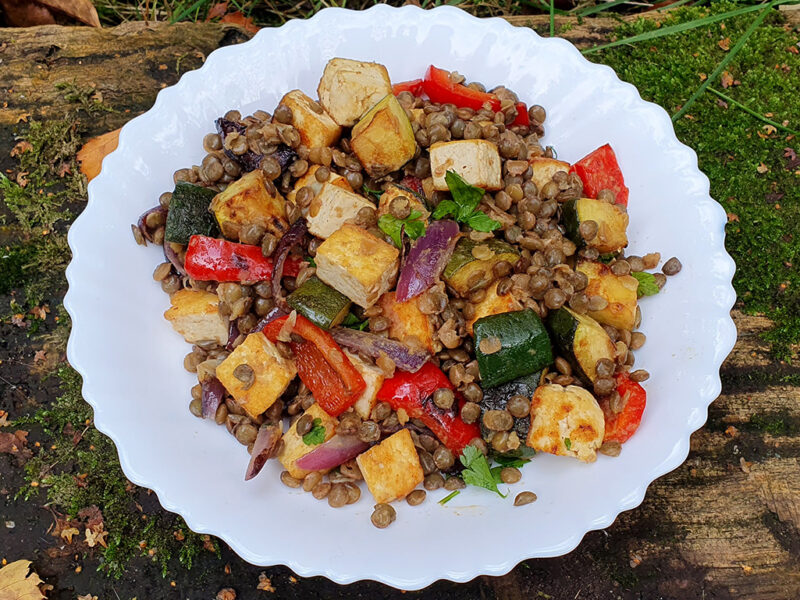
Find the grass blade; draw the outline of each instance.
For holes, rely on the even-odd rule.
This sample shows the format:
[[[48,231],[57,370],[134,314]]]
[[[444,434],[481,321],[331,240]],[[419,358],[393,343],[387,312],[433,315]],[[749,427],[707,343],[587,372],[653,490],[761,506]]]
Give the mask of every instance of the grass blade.
[[[682,108],[672,116],[672,121],[674,122],[684,115],[694,103],[704,92],[709,87],[712,82],[716,80],[725,68],[733,59],[744,46],[747,41],[752,34],[765,19],[771,9],[779,3],[779,1],[774,0],[766,5],[761,5],[761,11],[758,16],[739,39],[734,46],[717,66],[710,76],[704,81],[686,102]]]
[[[170,20],[170,23],[175,23],[180,21],[201,7],[206,4],[211,0],[197,0],[194,4],[182,10]]]
[[[554,0],[550,0],[549,13],[549,27],[550,37],[554,37],[555,32],[554,5]]]
[[[730,104],[739,108],[757,119],[778,129],[794,135],[800,136],[800,132],[793,130],[762,115],[751,109],[742,103],[737,101],[731,97],[709,86],[707,89],[721,98]]]
[[[668,5],[655,9],[660,12],[666,10],[673,9],[693,1],[695,0],[679,0]]]
[[[581,10],[576,13],[579,17],[584,17],[608,10],[621,4],[629,3],[632,0],[613,0],[609,2],[602,2],[593,6]]]
[[[582,50],[582,54],[589,54],[617,46],[655,39],[661,37],[685,31],[718,22],[727,19],[763,9],[764,4],[760,4],[745,7],[724,13],[712,15],[691,21],[661,28],[605,44]]]

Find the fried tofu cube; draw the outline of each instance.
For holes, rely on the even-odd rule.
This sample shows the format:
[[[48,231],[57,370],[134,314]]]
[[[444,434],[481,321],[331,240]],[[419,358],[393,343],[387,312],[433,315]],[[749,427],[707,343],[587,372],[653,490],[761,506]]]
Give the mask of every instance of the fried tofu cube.
[[[410,433],[407,429],[402,429],[357,457],[357,462],[369,490],[377,503],[384,503],[403,498],[416,488],[423,480],[424,476],[417,452],[412,440]]]
[[[279,102],[292,110],[292,124],[299,133],[302,143],[309,148],[314,148],[332,146],[338,141],[341,134],[341,128],[324,110],[317,102],[299,90],[291,90]]]
[[[436,352],[440,347],[439,341],[435,340],[433,326],[428,316],[421,311],[418,304],[419,296],[410,299],[405,302],[397,302],[395,292],[387,292],[380,298],[379,303],[383,310],[382,315],[389,320],[389,337],[402,342],[414,348],[425,349],[432,353]]]
[[[408,199],[410,205],[411,211],[416,211],[421,213],[421,219],[427,221],[431,213],[416,195],[393,184],[389,184],[380,196],[378,208],[378,217],[389,214],[392,200],[398,197],[404,197]]]
[[[193,344],[198,342],[214,340],[219,345],[227,344],[229,326],[228,319],[222,316],[218,310],[219,299],[217,295],[209,292],[184,288],[172,294],[170,298],[171,306],[164,314],[175,330],[183,336],[186,341]]]
[[[587,390],[581,387],[571,385],[566,387],[555,384],[540,385],[534,392],[531,405],[531,423],[526,444],[536,450],[562,456],[575,457],[584,462],[592,462],[596,460],[596,450],[601,446],[605,431],[605,422],[603,412],[593,395]]]
[[[216,377],[251,418],[256,418],[265,411],[280,397],[297,374],[297,369],[293,361],[284,357],[277,348],[261,331],[247,335],[246,339],[216,368]],[[254,377],[251,385],[235,376],[234,371],[241,365],[246,365],[252,370]]]
[[[307,217],[308,229],[313,235],[325,239],[329,237],[346,222],[355,218],[362,207],[374,211],[375,207],[373,203],[361,196],[331,183],[325,182],[319,192],[310,204]]]
[[[587,296],[599,296],[605,299],[608,304],[604,309],[597,311],[589,311],[588,315],[599,323],[630,331],[634,329],[635,325],[637,304],[638,280],[630,275],[615,275],[607,264],[589,261],[579,261],[575,270],[587,276],[588,282],[584,292]]]
[[[296,420],[282,437],[283,445],[277,456],[279,461],[292,477],[303,479],[310,471],[296,467],[296,461],[318,448],[318,444],[307,444],[303,441],[303,437],[297,433],[297,422]],[[303,413],[312,417],[313,421],[319,420],[318,425],[325,428],[324,442],[333,437],[338,423],[337,419],[327,414],[319,405],[314,403]]]
[[[344,350],[345,353],[362,376],[366,384],[366,388],[362,395],[354,405],[355,412],[363,419],[368,419],[376,403],[377,394],[382,385],[385,378],[383,371],[374,364],[363,359],[358,355],[347,350]]]
[[[381,295],[393,287],[399,267],[399,250],[394,246],[380,239],[363,229],[351,224],[345,224],[331,235],[319,246],[315,259],[317,266],[317,276],[323,281],[349,298],[363,308],[368,308],[376,302]]]
[[[213,198],[210,207],[216,218],[224,235],[230,238],[238,239],[239,231],[244,225],[257,224],[262,225],[267,231],[279,237],[285,233],[289,227],[285,212],[285,200],[270,182],[266,180],[262,170],[258,169],[246,174],[240,179],[232,183]]]
[[[447,192],[448,188],[445,177],[447,171],[452,170],[461,176],[467,183],[488,190],[497,190],[502,189],[503,185],[500,156],[496,145],[490,141],[477,139],[434,143],[430,148],[430,161],[434,190]]]
[[[320,167],[320,165],[310,165],[305,175],[297,180],[293,188],[287,195],[287,200],[295,204],[297,192],[304,187],[309,187],[316,197],[326,183],[339,187],[344,190],[352,192],[352,188],[345,177],[331,171],[327,182],[321,182],[316,179],[316,172]]]
[[[391,92],[367,112],[352,130],[351,147],[369,175],[373,177],[381,177],[399,169],[413,157],[416,151],[416,141],[411,124],[404,110]]]
[[[337,124],[344,127],[351,127],[371,108],[387,95],[392,93],[391,83],[386,67],[378,63],[364,62],[342,58],[333,58],[327,63],[317,89],[320,103]]]
[[[560,171],[569,172],[570,164],[556,159],[540,157],[534,157],[529,160],[533,172],[531,179],[540,192],[549,181],[551,181],[555,173]]]
[[[466,322],[466,327],[469,334],[473,336],[473,326],[476,321],[481,318],[492,315],[522,310],[524,306],[510,293],[503,295],[498,295],[497,290],[499,279],[486,288],[486,294],[483,300],[474,306],[474,316]]]

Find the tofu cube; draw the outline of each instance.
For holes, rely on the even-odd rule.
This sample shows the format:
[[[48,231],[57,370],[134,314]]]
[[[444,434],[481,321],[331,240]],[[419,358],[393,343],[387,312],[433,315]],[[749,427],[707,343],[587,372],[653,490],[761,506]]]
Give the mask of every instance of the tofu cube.
[[[605,299],[608,304],[604,309],[597,311],[589,311],[587,314],[601,324],[606,324],[620,329],[631,330],[635,328],[636,311],[637,305],[638,280],[630,275],[615,275],[607,265],[599,262],[579,261],[575,270],[587,276],[588,282],[584,292],[588,296],[599,296]]]
[[[313,192],[315,196],[319,193],[325,183],[330,184],[351,192],[353,191],[345,177],[331,171],[327,182],[321,182],[317,180],[315,174],[321,165],[310,165],[305,175],[297,180],[293,188],[287,195],[287,200],[295,204],[296,194],[304,187],[309,187]]]
[[[392,93],[391,82],[385,66],[375,63],[358,61],[342,58],[334,58],[327,63],[317,90],[320,103],[337,124],[344,127],[351,127],[371,108],[387,95]]]
[[[363,229],[351,224],[345,224],[331,235],[319,246],[315,259],[317,266],[317,277],[364,308],[370,308],[382,295],[393,287],[399,267],[399,249],[380,239]]]
[[[225,237],[237,239],[241,227],[252,224],[260,224],[269,232],[280,237],[290,228],[285,213],[285,200],[270,182],[267,182],[262,170],[258,169],[246,174],[240,179],[232,183],[213,198],[210,208],[216,218]]]
[[[412,440],[410,433],[407,429],[403,429],[358,456],[356,460],[369,490],[377,503],[384,503],[403,498],[416,488],[423,480],[424,476],[417,452]]]
[[[247,335],[246,339],[216,368],[216,376],[225,388],[248,414],[252,418],[256,418],[265,411],[280,397],[297,374],[297,370],[293,361],[284,357],[277,348],[261,331]],[[254,374],[254,380],[249,386],[234,375],[235,369],[243,364],[249,366]]]
[[[366,113],[352,130],[351,147],[369,175],[376,178],[381,177],[399,169],[414,156],[416,149],[416,141],[411,124],[405,112],[394,95],[390,93]]]
[[[476,321],[481,318],[492,315],[522,310],[524,306],[510,293],[503,295],[497,295],[497,289],[499,281],[496,281],[486,289],[486,294],[483,300],[474,306],[474,317],[466,321],[466,327],[469,334],[473,336],[473,326]]]
[[[570,164],[566,162],[550,158],[536,157],[529,160],[533,173],[531,179],[540,192],[551,179],[555,173],[560,171],[569,172],[570,168]]]
[[[174,329],[183,336],[186,341],[193,344],[199,342],[212,340],[221,345],[227,344],[229,326],[228,319],[222,316],[218,310],[219,299],[217,295],[209,292],[184,288],[172,294],[170,298],[171,306],[163,315],[169,321]]]
[[[280,102],[292,110],[292,124],[299,133],[303,144],[310,148],[325,147],[334,145],[338,141],[341,134],[341,128],[324,110],[317,102],[299,90],[292,90],[283,97]]]
[[[366,384],[366,388],[363,394],[355,403],[354,408],[355,412],[363,419],[367,420],[377,402],[376,400],[377,394],[382,385],[385,378],[383,371],[374,364],[366,361],[356,354],[344,349],[345,353],[362,376]]]
[[[478,139],[434,143],[430,148],[430,162],[434,188],[438,191],[448,191],[448,187],[445,178],[446,172],[450,170],[454,171],[470,184],[488,190],[497,190],[502,189],[503,185],[500,156],[496,145],[490,141]]]
[[[309,231],[314,235],[326,240],[346,222],[355,218],[362,208],[367,208],[374,211],[375,207],[373,203],[361,196],[331,183],[325,182],[309,206],[307,218]]]
[[[430,213],[425,206],[416,195],[393,184],[389,184],[380,196],[378,208],[378,217],[388,214],[391,203],[391,201],[398,197],[406,197],[409,201],[411,210],[420,212],[422,216],[420,218],[425,221],[429,218]]]
[[[318,448],[319,444],[309,445],[303,441],[303,436],[299,435],[296,428],[296,420],[282,437],[283,445],[277,456],[279,461],[293,478],[303,479],[310,471],[296,467],[296,461]],[[314,420],[319,419],[321,426],[325,428],[324,442],[333,437],[338,423],[337,419],[327,414],[316,402],[303,413],[310,416]]]
[[[562,456],[575,457],[584,462],[593,462],[596,458],[596,450],[601,446],[605,431],[605,421],[603,412],[593,395],[586,389],[576,386],[561,386],[554,383],[537,387],[534,393],[531,405],[531,423],[526,444],[536,450]]]
[[[397,302],[395,292],[387,292],[380,298],[379,303],[383,310],[382,315],[389,320],[389,337],[402,342],[414,348],[425,349],[433,354],[440,349],[440,342],[434,338],[433,326],[428,316],[421,311],[418,304],[419,296],[403,302]]]

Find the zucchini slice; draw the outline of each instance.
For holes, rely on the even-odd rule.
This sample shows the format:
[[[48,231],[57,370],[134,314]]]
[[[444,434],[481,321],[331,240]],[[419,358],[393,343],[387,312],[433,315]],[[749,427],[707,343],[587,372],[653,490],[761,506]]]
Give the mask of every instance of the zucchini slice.
[[[522,395],[530,399],[541,382],[543,371],[538,371],[532,374],[523,376],[495,387],[484,389],[483,398],[480,404],[482,412],[489,410],[505,410],[509,401],[513,396]],[[517,432],[520,440],[526,440],[530,425],[530,416],[521,418],[514,417],[513,431]],[[486,438],[489,430],[484,427],[480,419],[482,436]]]
[[[165,228],[165,242],[187,245],[192,235],[201,235],[215,237],[219,236],[219,230],[214,217],[209,211],[209,206],[216,193],[212,190],[184,182],[178,182],[174,189],[167,216]]]
[[[287,303],[294,309],[318,326],[327,329],[337,325],[343,320],[348,313],[351,305],[349,298],[327,285],[315,276],[312,276],[287,297]]]
[[[458,241],[451,257],[443,273],[443,279],[454,291],[463,296],[474,290],[484,287],[495,279],[492,269],[496,263],[507,261],[513,265],[519,259],[519,254],[511,245],[497,239],[492,239],[482,242],[478,242],[465,237]],[[476,254],[482,258],[476,258]]]
[[[553,362],[552,348],[549,336],[539,316],[530,309],[488,316],[480,319],[474,323],[475,343],[475,351],[481,377],[482,388],[491,388],[518,378],[539,371]]]
[[[596,249],[601,253],[615,253],[628,245],[626,230],[629,220],[627,213],[623,212],[618,205],[613,205],[607,202],[595,199],[581,198],[568,201],[563,208],[563,219],[568,237],[579,246],[587,245]],[[598,231],[595,237],[588,241],[584,240],[579,231],[580,223],[592,220],[598,225]]]
[[[580,315],[565,306],[547,316],[547,323],[556,346],[565,358],[569,360],[582,378],[593,383],[597,380],[596,362],[604,357],[614,362],[615,358],[615,346],[606,332],[594,319],[586,315]]]
[[[584,261],[579,261],[576,267],[576,271],[585,274],[589,280],[584,292],[590,296],[595,295],[603,298],[609,303],[604,310],[587,312],[590,316],[600,323],[612,326],[619,329],[633,330],[635,325],[637,302],[638,281],[630,275],[619,276],[614,274],[608,266],[600,262]]]

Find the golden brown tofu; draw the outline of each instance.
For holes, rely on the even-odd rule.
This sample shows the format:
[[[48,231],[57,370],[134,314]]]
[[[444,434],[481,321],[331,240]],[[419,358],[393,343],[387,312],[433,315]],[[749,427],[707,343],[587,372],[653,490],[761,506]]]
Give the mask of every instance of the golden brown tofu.
[[[269,187],[261,169],[257,169],[246,174],[240,179],[232,183],[228,187],[213,198],[210,208],[215,215],[225,237],[237,238],[241,227],[252,224],[262,225],[267,231],[280,237],[287,231],[289,226],[285,213],[284,199],[270,182]]]
[[[304,187],[309,187],[316,196],[326,183],[339,187],[347,191],[353,191],[345,177],[331,171],[327,182],[321,182],[316,179],[316,172],[320,167],[320,165],[310,165],[305,175],[297,180],[293,188],[287,195],[287,200],[294,203],[296,198],[297,192]]]
[[[417,487],[423,480],[424,476],[417,452],[412,440],[410,433],[407,429],[403,429],[358,456],[356,460],[369,490],[377,503],[384,503],[403,498]]]
[[[584,462],[593,462],[596,458],[596,451],[602,443],[605,430],[605,422],[603,412],[596,400],[588,390],[577,386],[562,386],[554,384],[547,384],[537,388],[533,396],[531,406],[531,424],[527,439],[527,445],[539,451],[557,455],[575,457]]]
[[[260,331],[248,335],[245,339],[216,369],[216,377],[251,418],[255,418],[269,408],[284,392],[298,372],[293,361],[283,357],[274,344]],[[234,370],[241,365],[247,365],[252,370],[254,377],[252,384],[248,385],[234,375]]]
[[[420,218],[425,221],[429,218],[430,213],[425,206],[416,195],[393,184],[389,184],[379,198],[378,213],[378,217],[389,213],[389,208],[392,200],[398,197],[404,197],[408,199],[411,210],[420,212],[422,216]]]
[[[576,271],[583,273],[588,277],[588,283],[584,291],[587,296],[599,296],[605,299],[608,303],[607,307],[599,311],[589,311],[588,315],[595,319],[599,323],[630,331],[634,329],[636,316],[638,280],[629,275],[619,276],[614,274],[608,266],[602,263],[587,261],[580,261],[576,267]]]
[[[385,242],[363,229],[351,224],[345,224],[330,236],[319,246],[315,259],[317,266],[317,277],[364,308],[372,306],[382,294],[391,289],[394,284],[399,266],[399,250],[391,244]]]
[[[533,157],[529,162],[532,168],[533,172],[531,179],[536,185],[540,192],[548,182],[552,180],[553,175],[558,171],[569,172],[570,164],[556,159],[540,157]]]
[[[218,310],[219,299],[217,295],[209,292],[184,288],[172,294],[170,298],[171,306],[164,314],[175,330],[183,336],[186,341],[193,344],[204,341],[214,341],[218,344],[223,345],[227,343],[229,326],[228,319],[222,316]]]
[[[497,295],[497,288],[499,281],[494,281],[486,290],[485,298],[479,303],[474,306],[474,317],[466,321],[466,327],[469,334],[473,336],[473,326],[476,321],[481,318],[492,315],[522,310],[524,306],[510,293],[503,295]]]
[[[362,376],[366,384],[366,388],[362,395],[356,402],[354,406],[355,412],[363,419],[368,419],[376,403],[376,396],[385,378],[383,371],[374,364],[366,361],[356,354],[344,349],[345,353]]]
[[[500,190],[503,186],[500,157],[496,145],[490,141],[478,139],[434,143],[430,148],[430,162],[434,188],[438,191],[447,191],[446,172],[452,170],[461,176],[467,183],[488,190]]]
[[[342,58],[334,58],[327,63],[317,89],[320,103],[337,124],[344,127],[351,127],[371,108],[387,95],[392,93],[391,83],[385,66],[376,63],[364,62]]]
[[[326,113],[322,107],[311,98],[299,90],[292,90],[283,97],[280,102],[292,110],[292,124],[299,133],[303,144],[310,148],[333,146],[338,141],[341,134],[341,127]]]
[[[402,303],[396,301],[396,292],[387,292],[380,298],[379,303],[383,310],[382,316],[389,320],[389,337],[402,342],[414,348],[425,349],[432,353],[436,352],[440,347],[438,340],[434,341],[434,332],[432,324],[428,316],[421,312],[418,304],[419,296]]]
[[[405,112],[391,91],[360,120],[352,130],[351,147],[369,175],[373,177],[381,177],[399,169],[414,156],[416,149],[416,141],[411,124]]]
[[[279,461],[293,478],[303,479],[310,471],[296,467],[296,461],[317,448],[318,444],[308,445],[303,440],[303,436],[299,435],[296,428],[297,422],[295,422],[282,437],[283,445],[277,456]],[[319,419],[319,425],[325,428],[324,442],[334,436],[338,420],[325,412],[316,402],[303,413],[311,416],[313,420]]]
[[[336,231],[346,222],[356,217],[359,211],[363,208],[375,211],[374,204],[361,196],[331,183],[325,182],[319,192],[309,206],[307,218],[309,231],[315,236],[326,239]]]

